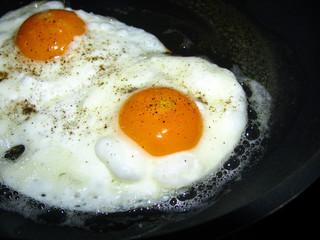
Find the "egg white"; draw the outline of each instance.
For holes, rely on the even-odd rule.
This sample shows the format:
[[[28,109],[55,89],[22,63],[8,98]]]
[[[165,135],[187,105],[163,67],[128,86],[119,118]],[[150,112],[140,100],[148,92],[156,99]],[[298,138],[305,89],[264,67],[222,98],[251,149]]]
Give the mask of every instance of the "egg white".
[[[162,55],[151,57],[132,67],[125,70],[121,73],[122,82],[113,87],[105,86],[100,88],[101,94],[95,93],[95,95],[103,95],[104,89],[116,88],[121,89],[142,89],[154,86],[172,87],[183,92],[194,99],[203,117],[204,125],[204,132],[198,145],[191,150],[162,157],[154,157],[147,154],[138,146],[124,135],[118,127],[116,117],[114,123],[116,132],[113,134],[112,139],[117,139],[119,145],[124,146],[120,152],[124,153],[125,149],[129,149],[131,144],[135,148],[128,151],[127,162],[123,165],[128,167],[135,156],[135,151],[139,155],[139,159],[145,158],[143,167],[150,165],[154,173],[149,181],[153,181],[152,177],[163,186],[170,188],[178,188],[186,186],[193,182],[202,178],[211,172],[224,160],[228,157],[239,140],[247,121],[246,111],[247,107],[245,94],[233,75],[230,71],[221,68],[200,58],[190,57],[173,57]],[[111,144],[108,146],[99,144],[96,148],[97,155],[103,161],[107,161],[113,163],[110,157],[104,159],[102,152],[107,151],[110,145],[110,152],[115,147]],[[118,98],[118,103],[116,103],[116,97],[114,102],[116,113],[123,103],[132,93],[128,93]],[[101,140],[108,142],[111,135]],[[172,167],[173,162],[177,162],[176,167]],[[130,178],[130,172],[125,178]],[[98,100],[97,105],[102,104]],[[133,168],[137,168],[136,164]],[[113,160],[117,161],[115,157]]]
[[[33,13],[53,8],[65,8],[60,2],[49,2],[40,4],[32,4],[7,14],[0,19],[0,72],[8,74],[0,83],[0,181],[16,190],[44,203],[65,208],[86,211],[119,211],[156,203],[167,198],[175,190],[189,185],[213,172],[231,153],[238,142],[247,122],[247,106],[245,93],[231,72],[200,58],[192,57],[185,58],[165,55],[166,49],[156,37],[140,29],[128,26],[114,19],[85,12],[81,10],[75,12],[87,23],[87,31],[84,35],[76,37],[64,57],[45,62],[35,62],[22,57],[14,43],[14,37],[21,23]],[[137,91],[151,86],[160,86],[171,87],[183,92],[195,101],[202,115],[204,123],[203,137],[194,149],[161,157],[154,157],[148,154],[124,134],[119,129],[117,116],[121,106],[127,98]],[[18,160],[13,161],[3,158],[4,153],[10,148],[22,143],[27,149]],[[30,114],[22,114],[25,108],[33,109]]]

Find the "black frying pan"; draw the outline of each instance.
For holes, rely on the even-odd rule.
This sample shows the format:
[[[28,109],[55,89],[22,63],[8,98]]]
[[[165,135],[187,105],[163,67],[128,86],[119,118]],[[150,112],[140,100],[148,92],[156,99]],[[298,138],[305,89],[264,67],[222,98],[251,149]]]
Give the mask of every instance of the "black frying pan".
[[[140,210],[128,213],[100,215],[87,221],[88,230],[63,227],[64,213],[53,211],[44,214],[38,224],[9,211],[0,211],[0,236],[11,238],[32,239],[122,239],[144,237],[153,237],[177,232],[175,236],[181,236],[183,230],[190,233],[205,229],[214,237],[222,237],[265,216],[278,209],[301,193],[319,178],[320,162],[320,131],[319,110],[320,102],[318,98],[319,84],[317,51],[319,41],[315,2],[312,6],[304,1],[259,1],[247,0],[235,1],[193,0],[177,1],[173,0],[139,1],[87,1],[66,1],[72,8],[85,10],[104,15],[112,16],[130,25],[142,28],[154,34],[170,49],[176,54],[187,56],[192,55],[205,56],[222,67],[230,68],[234,65],[238,65],[244,74],[260,81],[268,90],[273,98],[271,137],[265,144],[265,150],[252,157],[252,165],[241,172],[241,181],[232,181],[225,185],[222,191],[210,200],[205,208],[196,211],[168,214],[155,210]],[[10,1],[1,1],[1,14],[24,5],[30,1]],[[193,43],[191,47],[180,47],[186,37]],[[169,28],[174,30],[167,33]]]

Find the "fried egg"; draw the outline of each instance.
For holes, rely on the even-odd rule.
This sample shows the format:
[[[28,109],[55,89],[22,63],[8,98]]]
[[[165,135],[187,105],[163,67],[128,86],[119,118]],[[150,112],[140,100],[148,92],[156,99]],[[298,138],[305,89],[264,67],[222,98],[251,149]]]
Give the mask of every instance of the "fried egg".
[[[0,19],[0,181],[15,190],[43,203],[72,210],[115,212],[156,204],[169,198],[172,194],[213,173],[232,153],[246,127],[247,121],[247,102],[245,93],[232,72],[198,57],[181,57],[168,55],[165,46],[154,36],[140,29],[126,25],[114,19],[64,7],[61,2],[35,3],[8,13]]]

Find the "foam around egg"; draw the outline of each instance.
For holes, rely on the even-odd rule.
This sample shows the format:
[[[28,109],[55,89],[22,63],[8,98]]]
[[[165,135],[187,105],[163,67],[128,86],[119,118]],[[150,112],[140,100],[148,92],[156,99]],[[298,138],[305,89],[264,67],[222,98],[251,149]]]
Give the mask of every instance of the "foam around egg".
[[[20,25],[33,13],[54,8],[64,8],[60,2],[48,2],[43,4],[33,4],[9,13],[0,19],[0,76],[4,76],[0,81],[0,181],[20,192],[37,200],[54,206],[85,211],[104,211],[111,212],[155,204],[173,192],[209,175],[228,158],[239,141],[247,123],[247,103],[245,93],[231,72],[200,58],[170,56],[166,54],[167,50],[157,38],[143,30],[128,26],[113,19],[78,10],[74,12],[86,23],[86,33],[75,38],[65,55],[53,60],[43,62],[33,61],[24,57],[14,43],[14,37]],[[130,96],[139,91],[151,87],[167,87],[175,89],[185,94],[195,102],[201,114],[203,122],[203,133],[197,145],[192,149],[158,157],[149,154],[122,132],[118,124],[118,115],[121,107]],[[3,157],[6,152],[16,145],[25,145],[25,150],[19,158],[13,161]]]

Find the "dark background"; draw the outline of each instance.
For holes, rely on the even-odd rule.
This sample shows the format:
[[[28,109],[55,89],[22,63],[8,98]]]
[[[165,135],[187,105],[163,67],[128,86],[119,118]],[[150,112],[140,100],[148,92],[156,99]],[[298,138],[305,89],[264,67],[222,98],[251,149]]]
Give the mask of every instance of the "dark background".
[[[154,238],[147,238],[155,240],[166,239],[184,239],[188,237],[191,239],[195,238],[208,239],[234,240],[243,239],[249,240],[264,239],[317,239],[320,233],[320,193],[319,195],[320,180],[315,181],[308,189],[274,212],[263,218],[257,220],[251,224],[236,230],[229,235],[216,237],[210,237],[215,234],[212,232],[213,227],[211,222],[188,229],[163,236],[159,236]]]

